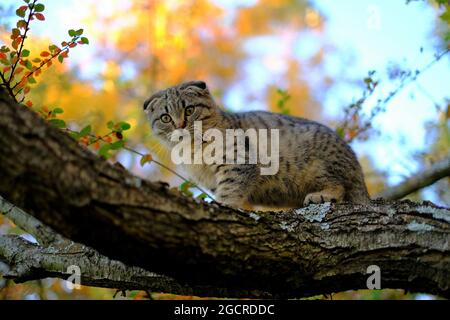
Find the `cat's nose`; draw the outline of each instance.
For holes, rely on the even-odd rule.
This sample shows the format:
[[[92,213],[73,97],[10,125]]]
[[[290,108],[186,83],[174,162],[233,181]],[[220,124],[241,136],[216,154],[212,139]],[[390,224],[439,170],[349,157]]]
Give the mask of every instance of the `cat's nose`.
[[[186,128],[186,122],[187,121],[183,120],[179,122],[177,126],[178,129],[182,129]]]

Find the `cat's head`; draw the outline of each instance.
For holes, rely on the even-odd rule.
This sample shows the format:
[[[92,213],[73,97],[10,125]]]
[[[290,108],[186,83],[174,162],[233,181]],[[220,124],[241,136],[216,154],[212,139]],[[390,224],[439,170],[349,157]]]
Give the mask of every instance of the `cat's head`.
[[[203,128],[212,126],[217,122],[220,111],[210,93],[205,82],[201,81],[192,81],[157,92],[144,102],[144,110],[147,115],[149,121],[154,135],[163,141],[169,143],[172,132],[178,129],[186,129],[193,134],[194,124],[195,121],[202,121]]]

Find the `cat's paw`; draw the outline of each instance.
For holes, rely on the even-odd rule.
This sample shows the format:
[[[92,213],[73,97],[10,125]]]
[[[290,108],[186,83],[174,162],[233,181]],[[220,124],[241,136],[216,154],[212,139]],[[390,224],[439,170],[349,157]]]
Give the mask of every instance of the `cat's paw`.
[[[311,204],[322,204],[328,202],[335,203],[337,202],[337,198],[332,195],[326,193],[316,192],[318,193],[313,193],[309,194],[305,197],[304,204],[304,206],[308,206]]]

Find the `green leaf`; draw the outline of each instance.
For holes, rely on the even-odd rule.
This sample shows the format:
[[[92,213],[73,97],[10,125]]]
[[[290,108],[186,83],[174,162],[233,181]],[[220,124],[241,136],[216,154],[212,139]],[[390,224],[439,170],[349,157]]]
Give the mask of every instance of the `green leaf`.
[[[52,52],[56,50],[57,49],[59,48],[55,45],[50,45],[49,47],[49,51]]]
[[[119,125],[120,129],[124,131],[126,131],[130,129],[131,129],[131,125],[129,123],[125,122],[120,122]]]
[[[80,29],[75,32],[75,33],[77,36],[81,36],[83,34],[84,30],[85,29]]]
[[[79,134],[81,139],[82,136],[83,137],[88,136],[91,132],[92,130],[91,125],[89,125],[87,126],[81,130]]]
[[[344,128],[340,127],[336,129],[336,132],[339,137],[343,139],[345,136]]]
[[[109,121],[107,124],[107,127],[110,129],[112,129],[114,125],[114,122],[113,121]]]
[[[16,10],[16,15],[22,18],[26,17],[25,16],[25,12],[19,9]]]
[[[119,141],[112,143],[110,146],[112,150],[118,150],[124,147],[124,141]]]
[[[60,114],[64,113],[64,110],[60,108],[55,108],[53,111],[54,114]]]
[[[50,122],[49,123],[58,128],[65,128],[66,126],[66,124],[64,120],[58,119],[52,119],[48,121]]]
[[[35,5],[34,10],[37,12],[42,12],[46,9],[45,8],[44,4],[39,3]]]
[[[63,63],[64,59],[65,58],[61,55],[58,56],[58,61],[61,63]]]
[[[28,57],[30,55],[30,51],[26,49],[23,49],[22,52],[22,57]]]
[[[69,134],[74,140],[78,141],[80,138],[78,133],[76,132],[70,132]]]
[[[193,195],[193,194],[189,189],[194,186],[193,185],[190,181],[186,181],[180,185],[180,191],[184,194],[189,197],[192,197]]]
[[[72,29],[71,28],[68,32],[69,36],[74,37],[77,35],[76,31]]]
[[[208,195],[204,193],[202,193],[196,197],[198,198],[196,199],[204,200],[209,197],[208,196]]]
[[[29,77],[28,79],[28,83],[31,84],[35,84],[38,82],[33,78],[35,77]]]
[[[80,39],[83,44],[89,44],[89,39],[85,37],[83,37]]]
[[[111,149],[111,145],[109,144],[105,144],[100,148],[99,152],[98,152],[100,156],[105,157],[103,158],[107,159],[111,157],[111,154],[109,152]]]
[[[27,60],[25,62],[25,66],[28,70],[32,71],[33,70],[33,66],[31,61]]]

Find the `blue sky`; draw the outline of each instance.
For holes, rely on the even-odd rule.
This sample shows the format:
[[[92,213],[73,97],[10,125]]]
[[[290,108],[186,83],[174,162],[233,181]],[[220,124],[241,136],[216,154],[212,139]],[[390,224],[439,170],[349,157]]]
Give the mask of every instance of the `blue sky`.
[[[397,64],[410,69],[421,69],[433,60],[433,56],[438,50],[438,42],[433,33],[437,13],[424,1],[414,1],[407,5],[404,0],[312,0],[313,5],[325,18],[325,36],[319,38],[313,33],[298,34],[294,40],[293,50],[300,60],[307,58],[319,48],[321,43],[331,44],[335,49],[325,57],[324,71],[337,79],[344,75],[346,79],[363,79],[370,70],[377,70],[382,82],[380,89],[381,98],[393,88],[385,84],[387,67],[391,64]],[[373,136],[367,143],[357,143],[353,145],[359,156],[367,155],[378,169],[389,172],[388,180],[390,184],[396,184],[419,169],[419,165],[413,158],[414,154],[423,150],[427,145],[425,123],[436,122],[437,114],[435,104],[444,105],[444,101],[450,98],[450,78],[449,57],[447,56],[422,75],[416,83],[407,87],[394,99],[389,103],[387,112],[377,117],[374,126],[382,133],[378,136]],[[260,62],[268,56],[277,56],[282,48],[278,47],[277,39],[259,38],[248,43],[244,48],[251,53],[251,58],[243,67],[247,87],[233,86],[225,94],[225,103],[235,109],[245,106],[248,109],[262,109],[266,107],[257,101],[250,106],[246,104],[243,90],[249,90],[258,94],[266,86],[273,83],[273,74]],[[44,36],[50,33],[53,40],[58,42],[65,38],[67,30],[83,24],[83,15],[79,8],[80,1],[45,0],[47,21],[32,31]],[[315,94],[323,101],[323,120],[340,118],[343,107],[360,97],[362,91],[360,86],[344,81],[334,86],[325,96],[318,86]],[[233,19],[233,9],[238,6],[252,5],[255,0],[215,0],[219,5],[227,9],[227,19]],[[70,59],[70,63],[77,64],[77,59],[84,60],[94,53],[94,45],[89,49],[80,50],[75,59]],[[2,0],[2,4],[18,6],[19,0]],[[102,68],[98,65],[88,72],[94,75]],[[314,74],[310,74],[311,82],[314,88]],[[370,100],[366,107],[370,109]]]
[[[327,18],[327,34],[341,50],[350,52],[354,58],[346,71],[356,77],[361,77],[369,70],[385,70],[389,63],[393,62],[413,69],[421,69],[433,60],[433,56],[437,51],[438,40],[433,36],[436,13],[426,2],[413,2],[408,5],[403,1],[381,0],[377,1],[363,0],[354,1],[350,0],[333,1],[327,0],[316,0],[315,3],[319,9]],[[383,133],[378,137],[372,138],[369,143],[358,146],[359,151],[369,154],[378,168],[390,171],[390,183],[396,183],[419,168],[411,156],[427,147],[425,123],[429,121],[436,122],[437,114],[434,104],[445,105],[445,101],[450,98],[450,73],[448,55],[423,74],[416,83],[408,86],[388,105],[388,111],[376,118],[375,125]],[[340,112],[339,103],[334,102],[353,98],[356,91],[351,88],[343,88],[339,93],[331,92],[325,101],[326,112],[336,115]],[[381,92],[385,94],[393,88],[383,86]],[[333,69],[333,61],[328,68]],[[415,98],[410,98],[413,92]],[[339,99],[340,94],[344,99]],[[423,48],[422,54],[419,48]]]

